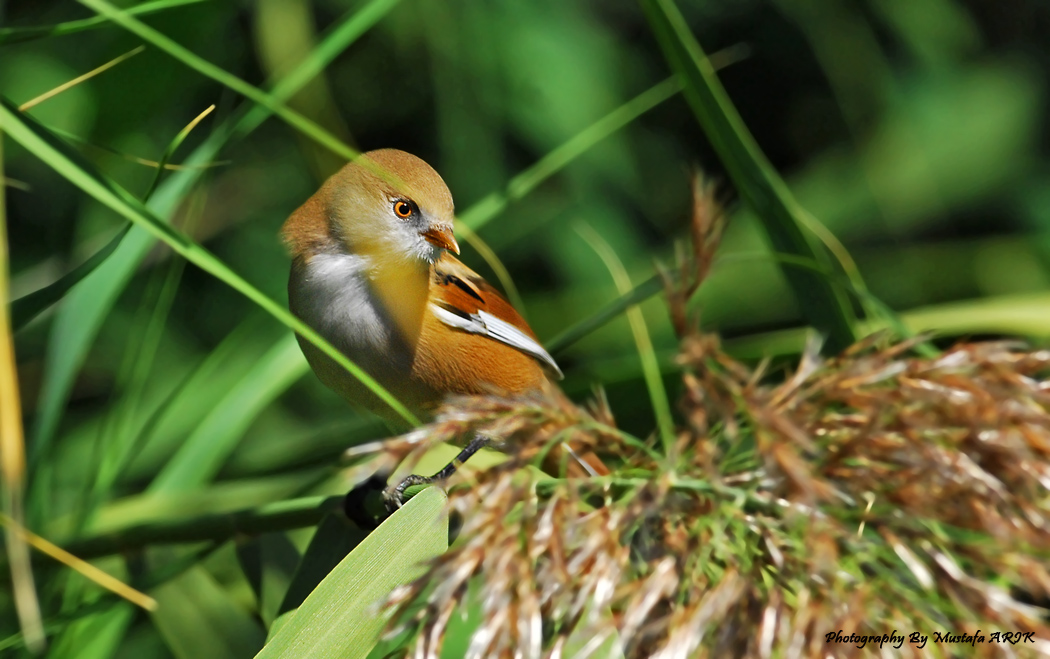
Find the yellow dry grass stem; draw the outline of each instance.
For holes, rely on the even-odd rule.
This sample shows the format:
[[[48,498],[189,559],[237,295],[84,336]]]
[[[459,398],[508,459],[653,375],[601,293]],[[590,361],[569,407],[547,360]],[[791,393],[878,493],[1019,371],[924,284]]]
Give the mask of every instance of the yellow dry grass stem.
[[[91,78],[144,51],[146,46],[141,45],[88,72],[50,90],[20,105],[18,109],[23,112]]]
[[[11,533],[20,537],[23,541],[57,561],[76,571],[88,579],[134,604],[149,611],[157,610],[156,600],[128,585],[86,561],[76,556],[38,535],[26,529],[6,515],[0,513],[0,523]]]
[[[21,522],[24,518],[24,494],[26,463],[23,427],[9,306],[9,274],[6,220],[6,203],[4,186],[0,185],[0,473],[3,479],[3,508],[11,519]],[[34,652],[44,651],[45,639],[38,599],[35,588],[28,548],[24,540],[16,534],[6,533],[5,540],[12,580],[16,610],[27,647]],[[2,136],[0,136],[0,180],[3,174]]]

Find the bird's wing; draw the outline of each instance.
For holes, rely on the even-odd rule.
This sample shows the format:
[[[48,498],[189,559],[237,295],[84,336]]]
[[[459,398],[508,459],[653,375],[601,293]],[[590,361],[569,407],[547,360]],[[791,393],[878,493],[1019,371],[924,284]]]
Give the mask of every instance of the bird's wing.
[[[450,327],[481,335],[514,348],[534,358],[547,367],[560,379],[564,376],[556,362],[542,346],[526,322],[502,295],[479,275],[447,253],[434,264],[431,289],[431,309],[437,318]]]

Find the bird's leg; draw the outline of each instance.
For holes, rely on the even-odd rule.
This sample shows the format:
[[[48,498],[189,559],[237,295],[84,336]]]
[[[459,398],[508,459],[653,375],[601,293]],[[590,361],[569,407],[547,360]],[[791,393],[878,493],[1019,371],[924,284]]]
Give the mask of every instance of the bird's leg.
[[[456,470],[480,449],[490,444],[490,439],[477,433],[467,446],[450,462],[446,466],[430,477],[426,477],[414,474],[407,477],[400,482],[396,486],[385,491],[384,496],[387,508],[392,512],[402,506],[406,501],[404,494],[407,488],[417,485],[428,484],[446,480],[455,474]]]

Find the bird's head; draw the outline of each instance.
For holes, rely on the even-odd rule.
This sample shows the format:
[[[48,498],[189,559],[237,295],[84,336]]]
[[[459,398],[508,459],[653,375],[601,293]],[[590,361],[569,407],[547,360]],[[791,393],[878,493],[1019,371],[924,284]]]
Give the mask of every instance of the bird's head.
[[[339,251],[364,255],[383,261],[415,261],[431,264],[440,257],[443,249],[459,254],[459,247],[453,235],[454,206],[450,192],[439,174],[421,159],[400,150],[384,149],[367,152],[332,176],[317,193],[288,219],[281,233],[295,256],[309,256],[314,253]]]

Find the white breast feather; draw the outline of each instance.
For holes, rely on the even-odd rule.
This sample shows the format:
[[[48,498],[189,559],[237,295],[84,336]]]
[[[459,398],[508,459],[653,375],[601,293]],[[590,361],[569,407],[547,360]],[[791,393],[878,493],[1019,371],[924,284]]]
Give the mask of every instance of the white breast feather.
[[[355,361],[379,361],[389,357],[393,336],[389,321],[382,309],[381,304],[371,291],[365,274],[368,261],[362,256],[349,254],[318,254],[311,259],[301,275],[294,312]]]

